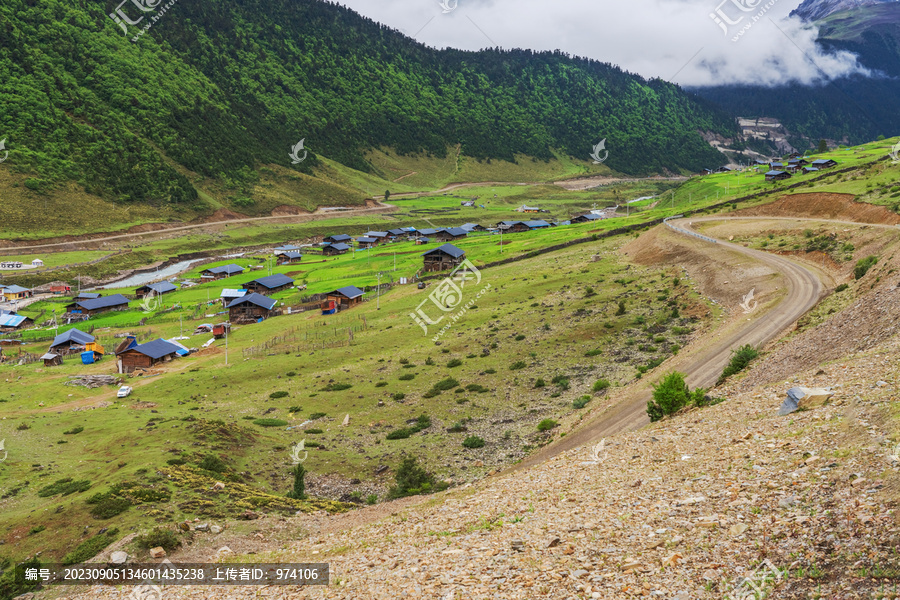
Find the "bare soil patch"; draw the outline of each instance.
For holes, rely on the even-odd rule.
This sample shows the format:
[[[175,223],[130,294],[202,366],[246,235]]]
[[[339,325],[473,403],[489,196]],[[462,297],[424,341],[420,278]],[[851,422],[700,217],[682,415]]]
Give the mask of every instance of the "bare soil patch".
[[[827,193],[807,193],[784,196],[769,204],[736,211],[732,216],[768,216],[818,218],[877,224],[900,224],[900,216],[883,207],[855,201],[855,196],[851,194]]]

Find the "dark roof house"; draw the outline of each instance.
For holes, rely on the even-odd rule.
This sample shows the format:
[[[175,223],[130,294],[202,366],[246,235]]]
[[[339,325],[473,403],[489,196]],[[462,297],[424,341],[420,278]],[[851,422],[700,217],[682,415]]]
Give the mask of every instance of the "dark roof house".
[[[446,243],[423,254],[423,267],[426,272],[433,272],[446,270],[459,265],[465,258],[465,251],[449,243]]]
[[[274,274],[269,276],[256,279],[244,285],[248,291],[255,292],[262,294],[268,294],[277,292],[288,288],[294,285],[294,280],[283,274]]]
[[[110,296],[95,298],[97,299],[79,300],[66,306],[68,312],[93,315],[109,311],[127,310],[129,301],[126,297],[120,294],[115,294]]]
[[[174,292],[178,289],[174,284],[168,281],[156,283],[141,286],[134,291],[138,298],[142,298],[152,292],[157,295]]]
[[[341,242],[347,242],[351,240],[351,236],[344,234],[336,234],[328,236],[323,239],[324,242],[332,243]]]
[[[322,248],[323,255],[329,256],[343,254],[347,252],[351,248],[347,244],[341,243],[333,243],[327,245]]]

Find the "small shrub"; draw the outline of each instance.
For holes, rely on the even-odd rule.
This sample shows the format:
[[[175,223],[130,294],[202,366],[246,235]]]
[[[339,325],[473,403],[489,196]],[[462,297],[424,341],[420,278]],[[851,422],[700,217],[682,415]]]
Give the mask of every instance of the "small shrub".
[[[377,494],[372,493],[367,496],[366,501],[367,505],[374,505],[378,502],[378,498]]]
[[[475,436],[468,436],[462,441],[462,446],[469,449],[474,449],[481,448],[485,446],[485,441],[481,437]]]
[[[593,357],[602,354],[602,350],[598,349],[594,349],[586,352],[585,355],[587,357]]]
[[[448,432],[453,433],[458,433],[467,431],[466,426],[461,422],[455,422],[451,427],[447,429]]]
[[[227,464],[219,457],[213,454],[206,454],[197,464],[198,468],[215,473],[225,473],[228,469]]]
[[[175,458],[171,459],[167,459],[166,464],[173,466],[178,466],[186,464],[185,460],[181,458]]]
[[[535,382],[534,387],[535,389],[542,388],[546,386],[546,383],[543,378],[538,378]]]
[[[80,426],[79,426],[63,432],[64,435],[74,435],[80,433],[84,431],[84,427]]]
[[[143,549],[147,549],[157,547],[161,547],[168,551],[171,551],[182,545],[175,532],[169,529],[161,527],[157,527],[147,533],[139,535],[135,538],[136,545]]]
[[[435,364],[432,358],[430,357],[428,357],[425,362],[425,365],[432,366]]]
[[[298,374],[294,371],[290,371],[286,373],[287,378],[288,377],[294,377]]]
[[[34,527],[30,529],[28,534],[29,536],[38,534],[46,530],[46,526],[42,525],[39,525]]]
[[[582,409],[590,402],[591,398],[589,395],[585,395],[573,401],[573,407],[576,409]]]
[[[302,464],[299,464],[291,471],[294,476],[293,489],[285,495],[289,498],[301,500],[306,499],[305,488],[305,479],[306,471]]]
[[[490,368],[486,370],[483,372],[486,374],[495,374],[497,370]]]
[[[352,385],[347,383],[332,383],[325,386],[321,391],[341,391],[346,390],[352,388]]]
[[[600,392],[608,389],[611,385],[609,381],[605,379],[600,379],[594,383],[592,388],[594,392]]]
[[[466,398],[458,398],[457,400],[456,398],[456,403],[461,405],[467,403],[469,400]]]
[[[61,561],[63,565],[70,565],[85,562],[95,556],[115,540],[119,529],[113,528],[101,534],[95,535],[82,542],[73,550],[65,555]]]
[[[482,393],[491,391],[490,389],[485,387],[478,384],[472,383],[474,384],[469,384],[464,388],[471,392]]]
[[[707,390],[699,388],[691,392],[684,380],[684,374],[677,372],[672,372],[664,377],[662,382],[653,386],[653,399],[647,402],[647,413],[651,420],[655,422],[667,415],[674,414],[689,404],[702,402]]]
[[[57,495],[61,495],[65,496],[74,493],[83,492],[87,490],[92,486],[90,480],[82,480],[76,481],[69,478],[65,478],[56,481],[53,483],[40,489],[36,494],[40,497],[48,497]]]
[[[20,423],[16,428],[17,430],[22,431],[30,429],[30,426],[26,423]]]
[[[523,361],[517,361],[510,365],[509,369],[512,370],[520,370],[526,368],[527,364]]]
[[[400,392],[392,393],[391,397],[393,400],[398,401],[402,400],[405,398],[405,394]]]
[[[866,275],[866,274],[878,261],[878,257],[874,256],[869,256],[858,261],[854,269],[855,279],[859,280]]]
[[[447,364],[448,369],[449,368],[454,368],[462,365],[463,364],[462,360],[458,359],[451,359]]]
[[[443,483],[436,483],[434,477],[418,464],[415,457],[406,457],[397,469],[395,476],[396,485],[390,489],[388,497],[392,499],[440,491],[449,487]]]
[[[406,373],[401,375],[397,378],[401,381],[408,381],[414,379],[415,375],[414,373]]]
[[[385,381],[380,381],[375,384],[376,389],[377,388],[385,387],[389,384]]]
[[[266,427],[277,427],[289,425],[287,421],[281,419],[269,418],[261,418],[253,420],[253,423],[259,426]]]
[[[413,432],[408,428],[404,428],[406,427],[394,430],[387,434],[386,439],[389,440],[406,439],[410,437]]]
[[[326,413],[322,412],[316,412],[309,415],[309,420],[316,420],[324,417],[327,416]]]
[[[302,412],[302,407],[298,406],[292,406],[288,408],[289,413],[295,413]]]
[[[750,363],[753,360],[759,356],[758,350],[750,345],[744,345],[733,352],[729,363],[725,368],[717,382],[717,386],[723,384],[727,378],[744,370]]]
[[[542,432],[548,431],[558,426],[558,422],[552,419],[547,418],[539,422],[537,426],[537,431]]]
[[[317,428],[311,428],[305,430],[305,433],[310,434],[322,434],[324,430]]]
[[[446,378],[441,380],[434,384],[432,389],[440,391],[446,391],[455,388],[459,386],[458,380],[451,378]]]
[[[618,305],[618,309],[616,313],[615,312],[615,316],[621,316],[626,314],[626,306],[624,301],[620,301]]]
[[[525,339],[525,335],[521,334],[520,334],[515,337],[516,342],[517,341],[520,341]]]
[[[269,396],[270,399],[279,399],[284,398],[289,396],[289,393],[286,391],[278,391],[271,393]]]
[[[131,504],[127,499],[112,497],[108,495],[97,495],[103,497],[95,502],[89,512],[93,516],[98,519],[107,519],[118,515],[124,512],[130,508]]]

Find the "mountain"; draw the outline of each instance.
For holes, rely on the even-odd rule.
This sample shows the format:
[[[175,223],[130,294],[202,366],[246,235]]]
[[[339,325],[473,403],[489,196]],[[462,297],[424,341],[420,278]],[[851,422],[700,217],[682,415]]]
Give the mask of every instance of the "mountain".
[[[115,23],[105,2],[8,0],[0,8],[0,75],[5,92],[0,99],[0,133],[12,155],[3,167],[34,175],[31,185],[39,190],[74,181],[90,193],[121,203],[148,202],[202,207],[207,200],[194,188],[197,181],[211,178],[223,189],[223,197],[239,206],[252,204],[251,192],[265,168],[280,167],[311,175],[321,173],[323,156],[360,171],[379,174],[365,156],[373,148],[444,156],[459,143],[463,155],[483,160],[551,159],[558,153],[588,161],[592,146],[606,137],[610,169],[632,174],[695,171],[725,160],[705,143],[700,131],[731,135],[736,125],[728,114],[666,82],[639,78],[611,65],[555,52],[434,50],[337,4],[311,0],[224,0],[216,2],[178,2],[162,13],[159,0],[136,1],[121,6]],[[308,159],[293,165],[288,152],[303,138]]]
[[[900,132],[900,2],[884,2],[831,13],[813,24],[819,28],[818,44],[826,51],[847,50],[858,55],[860,64],[870,70],[871,76],[859,75],[829,81],[825,85],[747,86],[719,86],[693,89],[695,93],[742,117],[771,117],[780,121],[792,134],[791,143],[799,149],[815,146],[819,139],[829,139],[835,143],[856,144],[883,135],[889,137]],[[832,2],[806,2],[797,9],[812,15],[813,8],[824,10],[837,4]]]
[[[854,9],[860,7],[867,7],[887,2],[897,2],[897,0],[804,0],[799,6],[790,13],[791,16],[796,16],[808,21],[813,21],[821,19],[836,12],[844,11]]]

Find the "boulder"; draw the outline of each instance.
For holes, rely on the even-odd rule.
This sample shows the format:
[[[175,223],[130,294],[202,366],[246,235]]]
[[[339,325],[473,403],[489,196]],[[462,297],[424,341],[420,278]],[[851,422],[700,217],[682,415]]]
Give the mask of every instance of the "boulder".
[[[794,412],[800,408],[809,408],[823,404],[835,394],[830,388],[815,388],[795,387],[788,390],[787,397],[778,412],[778,416],[783,416]]]
[[[150,557],[154,559],[158,559],[166,557],[166,551],[161,547],[157,547],[150,549]]]
[[[109,563],[113,565],[118,565],[125,564],[128,558],[128,554],[123,551],[115,551],[110,554]]]

